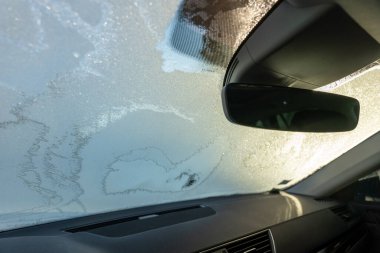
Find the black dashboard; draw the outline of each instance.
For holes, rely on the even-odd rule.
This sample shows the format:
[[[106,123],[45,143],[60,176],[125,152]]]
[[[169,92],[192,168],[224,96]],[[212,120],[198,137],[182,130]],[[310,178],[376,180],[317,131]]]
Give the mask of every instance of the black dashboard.
[[[59,253],[70,252],[190,252],[236,253],[261,252],[293,253],[302,252],[363,252],[362,247],[365,243],[367,235],[366,229],[360,225],[360,219],[356,212],[351,207],[334,201],[318,200],[307,197],[292,195],[282,192],[272,194],[256,195],[238,195],[180,202],[94,215],[28,227],[0,233],[0,252],[55,252]]]

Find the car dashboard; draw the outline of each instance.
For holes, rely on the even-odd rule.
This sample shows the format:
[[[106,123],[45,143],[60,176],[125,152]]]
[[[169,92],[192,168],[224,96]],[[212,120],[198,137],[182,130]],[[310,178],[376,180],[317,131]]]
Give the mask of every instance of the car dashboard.
[[[74,252],[169,252],[246,253],[251,252],[282,253],[289,252],[293,253],[318,252],[363,252],[368,238],[366,230],[360,223],[360,216],[352,207],[335,201],[325,200],[318,200],[308,197],[293,195],[283,192],[264,194],[237,195],[180,202],[93,215],[17,229],[0,233],[0,252],[55,252],[59,253]]]

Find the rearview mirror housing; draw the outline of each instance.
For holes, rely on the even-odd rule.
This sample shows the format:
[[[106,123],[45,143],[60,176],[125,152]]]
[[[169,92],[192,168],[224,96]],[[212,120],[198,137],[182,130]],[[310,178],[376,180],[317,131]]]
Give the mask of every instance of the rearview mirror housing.
[[[224,112],[228,120],[234,123],[251,127],[275,130],[303,132],[336,132],[349,131],[355,129],[358,123],[360,107],[359,101],[354,98],[329,93],[310,90],[294,88],[275,86],[232,83],[225,86],[222,91],[222,96]]]

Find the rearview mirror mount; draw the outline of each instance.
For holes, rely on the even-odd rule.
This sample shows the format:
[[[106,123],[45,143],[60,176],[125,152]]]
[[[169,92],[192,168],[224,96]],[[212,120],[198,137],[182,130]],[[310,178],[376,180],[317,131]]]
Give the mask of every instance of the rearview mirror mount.
[[[228,120],[234,123],[251,127],[275,130],[303,132],[336,132],[349,131],[355,129],[358,123],[360,106],[359,101],[353,98],[329,93],[310,90],[277,86],[259,85],[232,83],[223,87],[222,96],[224,112]]]

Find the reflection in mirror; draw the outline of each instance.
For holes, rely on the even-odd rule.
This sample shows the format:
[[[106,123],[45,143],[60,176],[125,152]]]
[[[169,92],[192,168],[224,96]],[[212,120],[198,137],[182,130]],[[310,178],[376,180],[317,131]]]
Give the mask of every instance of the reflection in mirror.
[[[252,127],[276,130],[307,132],[336,132],[353,130],[357,126],[359,117],[359,104],[358,100],[349,97],[322,92],[285,87],[259,85],[245,84],[229,84],[223,88],[223,104],[225,115],[231,122]]]

